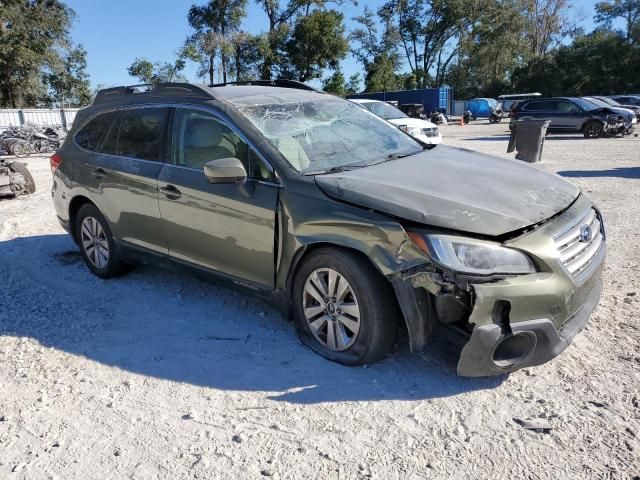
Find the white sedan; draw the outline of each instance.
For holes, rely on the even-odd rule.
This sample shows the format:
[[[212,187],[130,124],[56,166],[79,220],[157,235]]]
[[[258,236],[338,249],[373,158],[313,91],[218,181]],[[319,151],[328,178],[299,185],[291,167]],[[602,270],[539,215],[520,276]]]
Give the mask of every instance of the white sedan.
[[[350,99],[351,102],[358,104],[369,111],[393,124],[415,138],[426,144],[440,144],[442,141],[442,137],[436,125],[429,121],[422,119],[409,117],[403,112],[389,103],[377,100],[361,99]]]

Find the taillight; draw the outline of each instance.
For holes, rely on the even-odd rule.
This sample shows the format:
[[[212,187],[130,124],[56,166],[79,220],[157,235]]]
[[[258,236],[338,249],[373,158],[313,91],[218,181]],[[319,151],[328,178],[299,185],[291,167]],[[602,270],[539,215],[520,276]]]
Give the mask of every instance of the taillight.
[[[61,164],[63,160],[63,158],[57,153],[50,157],[50,162],[51,170],[52,174],[54,174]]]

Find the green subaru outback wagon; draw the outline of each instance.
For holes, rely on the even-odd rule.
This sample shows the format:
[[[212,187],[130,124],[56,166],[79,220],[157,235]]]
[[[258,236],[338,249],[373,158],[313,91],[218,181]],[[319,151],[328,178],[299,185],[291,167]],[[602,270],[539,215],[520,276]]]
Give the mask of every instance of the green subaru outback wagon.
[[[390,352],[399,327],[406,329],[411,351],[422,351],[438,331],[453,332],[462,342],[457,373],[470,376],[494,375],[544,363],[560,353],[584,326],[599,300],[606,245],[602,215],[583,192],[559,177],[523,163],[500,159],[459,148],[427,146],[355,104],[292,81],[257,81],[222,85],[160,84],[152,88],[118,87],[100,91],[91,106],[79,112],[63,147],[50,159],[54,178],[52,195],[59,221],[77,243],[88,268],[99,277],[110,278],[125,273],[131,264],[142,261],[172,262],[220,278],[273,300],[285,315],[292,317],[302,340],[319,354],[342,364],[357,365],[378,361]]]

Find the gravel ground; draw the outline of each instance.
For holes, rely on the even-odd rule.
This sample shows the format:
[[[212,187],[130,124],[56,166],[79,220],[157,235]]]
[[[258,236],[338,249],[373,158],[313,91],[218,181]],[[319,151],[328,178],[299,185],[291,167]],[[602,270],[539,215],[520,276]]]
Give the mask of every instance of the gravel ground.
[[[640,138],[588,140],[571,135],[547,138],[542,166],[574,181],[601,206],[608,226],[609,248],[603,297],[587,328],[561,356],[547,365],[496,378],[466,379],[455,376],[455,363],[437,351],[412,356],[402,344],[389,359],[367,368],[346,368],[321,359],[298,342],[292,327],[270,307],[256,300],[172,271],[140,266],[124,278],[105,282],[92,276],[82,264],[75,245],[57,224],[50,200],[51,175],[46,157],[27,159],[39,189],[33,196],[0,201],[0,479],[310,478],[442,479],[640,478],[640,275]],[[477,122],[471,125],[442,127],[446,143],[512,158],[506,152],[506,126]],[[523,429],[514,419],[531,420],[550,428],[539,432]]]

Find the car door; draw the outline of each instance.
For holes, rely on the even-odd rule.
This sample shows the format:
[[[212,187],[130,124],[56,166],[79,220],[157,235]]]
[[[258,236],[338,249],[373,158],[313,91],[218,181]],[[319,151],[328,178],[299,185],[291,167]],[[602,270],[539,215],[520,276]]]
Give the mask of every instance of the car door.
[[[585,116],[582,108],[568,100],[561,99],[559,100],[553,100],[555,113],[553,118],[557,118],[557,123],[558,127],[567,130],[580,130],[584,121]]]
[[[166,237],[160,217],[157,179],[165,157],[165,140],[168,123],[169,109],[149,106],[117,110],[107,113],[112,121],[86,163],[87,178],[96,203],[108,219],[115,237],[126,242],[162,253],[168,252]]]
[[[167,236],[170,256],[217,271],[232,277],[270,288],[274,287],[276,218],[275,213],[279,188],[274,171],[248,142],[242,133],[216,113],[207,109],[178,107],[175,111],[173,126],[171,161],[162,168],[159,176],[160,194],[159,199],[160,211]],[[239,183],[210,183],[204,173],[204,163],[221,158],[237,158],[242,160],[249,178]]]

